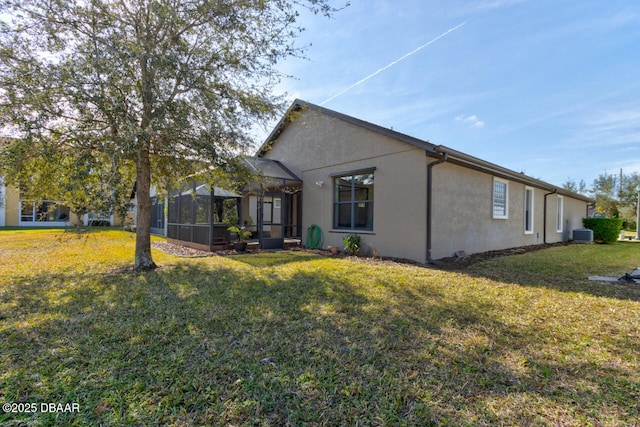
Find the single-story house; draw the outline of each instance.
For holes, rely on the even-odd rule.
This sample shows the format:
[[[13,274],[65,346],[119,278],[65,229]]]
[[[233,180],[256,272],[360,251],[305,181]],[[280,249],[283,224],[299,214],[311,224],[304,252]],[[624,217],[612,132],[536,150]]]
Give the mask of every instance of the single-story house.
[[[306,242],[306,232],[313,224],[321,229],[324,237],[322,246],[343,246],[343,238],[352,233],[360,235],[365,248],[381,256],[402,258],[425,263],[462,252],[468,254],[531,245],[571,240],[572,230],[582,228],[582,220],[594,200],[441,145],[437,145],[300,100],[296,100],[268,137],[256,156],[283,165],[299,182],[301,192],[296,200],[296,215],[292,215],[292,206],[282,199],[283,218],[289,218],[291,225],[302,231],[299,236],[303,246]]]

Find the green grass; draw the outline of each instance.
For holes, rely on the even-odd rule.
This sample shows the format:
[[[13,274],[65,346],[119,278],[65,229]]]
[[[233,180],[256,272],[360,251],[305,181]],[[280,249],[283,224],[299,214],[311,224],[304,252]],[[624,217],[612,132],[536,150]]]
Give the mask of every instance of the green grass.
[[[637,425],[640,418],[640,289],[586,281],[587,275],[620,275],[640,266],[640,244],[567,246],[491,260],[457,273],[392,263],[375,264],[292,252],[186,259],[153,252],[162,268],[141,275],[118,268],[132,264],[134,242],[131,234],[104,230],[80,234],[69,231],[34,231],[0,231],[0,403],[78,403],[79,413],[0,414],[1,425],[222,425],[226,426],[339,425],[622,425]]]

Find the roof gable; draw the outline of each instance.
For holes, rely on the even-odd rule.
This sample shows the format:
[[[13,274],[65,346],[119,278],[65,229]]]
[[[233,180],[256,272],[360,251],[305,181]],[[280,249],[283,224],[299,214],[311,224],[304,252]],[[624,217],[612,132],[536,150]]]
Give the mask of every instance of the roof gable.
[[[422,140],[369,122],[310,103],[296,99],[257,152],[256,156],[261,157],[268,151],[270,146],[277,140],[280,135],[294,120],[297,114],[305,110],[311,110],[327,116],[332,117],[385,136],[434,153],[436,146],[427,141]]]

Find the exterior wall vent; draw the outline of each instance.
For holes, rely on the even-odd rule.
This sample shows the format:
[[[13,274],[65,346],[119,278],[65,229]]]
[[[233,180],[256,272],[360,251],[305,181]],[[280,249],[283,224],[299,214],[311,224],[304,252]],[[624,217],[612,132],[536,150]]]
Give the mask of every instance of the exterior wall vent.
[[[593,230],[589,229],[574,229],[573,232],[573,242],[578,243],[593,243]]]

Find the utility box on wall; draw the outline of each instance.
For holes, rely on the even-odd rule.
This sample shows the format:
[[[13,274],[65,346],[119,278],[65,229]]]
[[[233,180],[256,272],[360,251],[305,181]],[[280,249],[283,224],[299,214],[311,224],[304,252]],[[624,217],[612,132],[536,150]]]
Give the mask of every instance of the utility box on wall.
[[[573,242],[578,243],[593,243],[593,230],[589,229],[574,229],[573,232]]]

